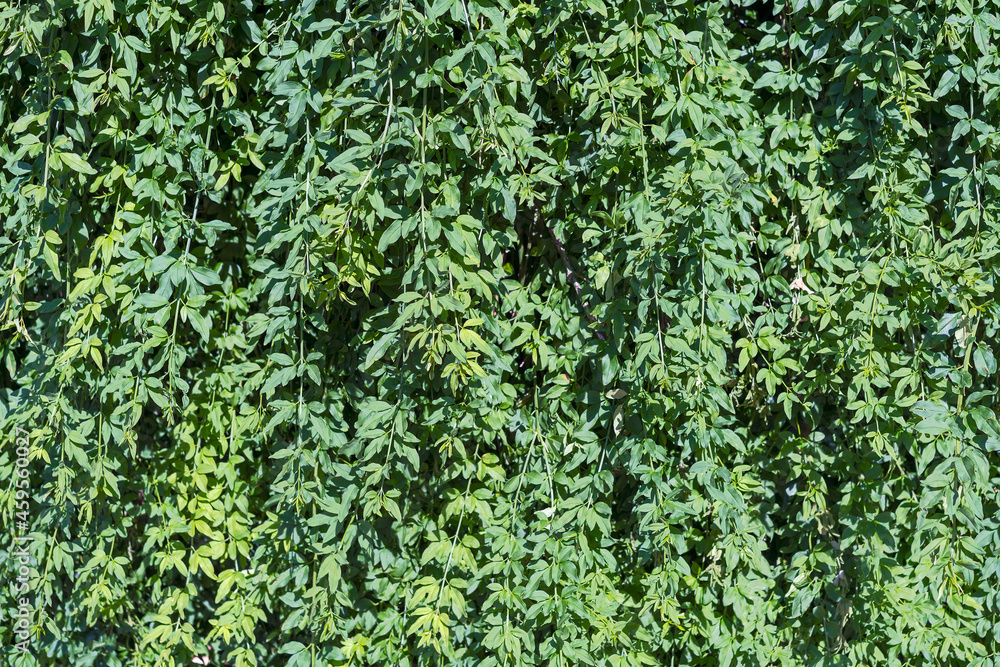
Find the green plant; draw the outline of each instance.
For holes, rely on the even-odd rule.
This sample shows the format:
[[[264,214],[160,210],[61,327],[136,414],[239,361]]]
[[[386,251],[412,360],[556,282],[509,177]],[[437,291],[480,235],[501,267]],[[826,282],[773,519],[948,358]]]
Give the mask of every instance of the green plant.
[[[234,665],[971,665],[1000,666],[997,379],[998,122],[1000,11],[995,0],[654,2],[461,0],[290,3],[244,0],[0,2],[0,328],[1,511],[12,532],[30,538],[30,653],[4,635],[4,665],[185,665],[202,656]],[[17,581],[16,543],[3,545],[5,582]],[[19,477],[18,438],[31,443],[27,477]],[[0,608],[19,609],[18,592],[5,585]]]

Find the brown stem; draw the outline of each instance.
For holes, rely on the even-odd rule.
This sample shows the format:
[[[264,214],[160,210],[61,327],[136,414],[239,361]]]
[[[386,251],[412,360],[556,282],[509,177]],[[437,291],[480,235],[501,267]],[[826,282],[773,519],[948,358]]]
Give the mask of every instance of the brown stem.
[[[550,226],[545,225],[563,261],[566,266],[567,278],[571,283],[574,289],[575,294],[586,317],[592,323],[597,323],[595,318],[582,302],[581,289],[580,283],[577,279],[576,275],[569,257],[562,243],[556,236]],[[604,335],[598,331],[594,331],[600,340],[605,340]]]

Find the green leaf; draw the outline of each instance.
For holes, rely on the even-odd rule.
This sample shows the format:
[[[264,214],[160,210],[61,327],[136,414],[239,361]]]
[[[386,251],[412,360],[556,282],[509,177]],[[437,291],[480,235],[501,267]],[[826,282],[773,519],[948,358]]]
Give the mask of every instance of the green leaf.
[[[57,152],[55,154],[61,162],[69,167],[75,172],[90,175],[98,173],[96,169],[89,164],[89,162],[77,154],[68,152]]]

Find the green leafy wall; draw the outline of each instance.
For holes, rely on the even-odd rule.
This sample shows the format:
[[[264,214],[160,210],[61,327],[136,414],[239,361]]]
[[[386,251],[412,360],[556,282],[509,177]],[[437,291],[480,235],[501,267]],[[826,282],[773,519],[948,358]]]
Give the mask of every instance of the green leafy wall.
[[[3,664],[92,666],[220,664],[533,666],[1000,665],[997,373],[1000,24],[997,0],[634,1],[391,0],[387,2],[207,0],[5,0],[0,3],[0,473],[0,512],[11,536],[25,520],[30,554],[31,651],[22,654],[12,630],[17,560],[7,534],[0,552]],[[18,431],[30,442],[30,465],[17,467]]]

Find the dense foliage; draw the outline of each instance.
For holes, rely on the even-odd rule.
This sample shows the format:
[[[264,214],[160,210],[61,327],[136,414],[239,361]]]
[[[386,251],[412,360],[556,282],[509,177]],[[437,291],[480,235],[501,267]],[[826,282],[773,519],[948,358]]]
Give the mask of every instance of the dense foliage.
[[[1000,665],[1000,526],[997,407],[1000,89],[998,0],[800,0],[786,1],[434,0],[380,2],[243,0],[3,0],[0,4],[0,434],[0,509],[12,536],[20,519],[30,524],[32,632],[27,655],[15,645],[14,541],[3,538],[0,661],[6,665],[187,665],[194,659],[234,665],[598,665]],[[19,428],[30,443],[27,494],[16,461]]]

